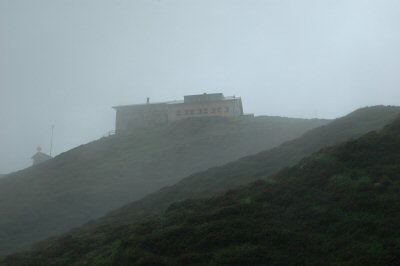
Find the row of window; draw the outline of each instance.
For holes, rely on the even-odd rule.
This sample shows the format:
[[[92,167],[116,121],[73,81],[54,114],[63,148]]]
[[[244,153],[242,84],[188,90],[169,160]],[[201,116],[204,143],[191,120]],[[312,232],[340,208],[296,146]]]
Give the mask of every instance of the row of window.
[[[215,107],[217,108],[210,108],[210,110],[207,108],[200,108],[196,110],[195,109],[177,110],[176,113],[177,116],[184,115],[206,114],[211,113],[211,114],[216,113],[221,113],[224,111],[225,113],[229,112],[230,108],[228,107],[223,107],[225,108],[219,107]]]

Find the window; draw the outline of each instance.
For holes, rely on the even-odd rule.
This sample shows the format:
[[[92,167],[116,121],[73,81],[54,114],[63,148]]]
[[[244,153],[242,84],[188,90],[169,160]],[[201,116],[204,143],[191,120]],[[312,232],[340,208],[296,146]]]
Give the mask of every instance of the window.
[[[190,112],[191,115],[194,115],[194,109],[191,109]]]
[[[204,108],[203,111],[204,114],[207,114],[208,112],[208,108]]]
[[[230,108],[229,107],[225,107],[225,112],[229,112]]]
[[[198,109],[198,114],[202,114],[203,110],[202,109]]]
[[[221,113],[222,109],[221,111],[221,107],[218,107],[217,110],[218,113]]]
[[[216,112],[216,108],[212,108],[212,109],[211,113],[215,113]]]
[[[189,110],[185,110],[185,115],[189,115]]]
[[[177,110],[176,113],[177,116],[180,116],[181,114],[181,110]]]

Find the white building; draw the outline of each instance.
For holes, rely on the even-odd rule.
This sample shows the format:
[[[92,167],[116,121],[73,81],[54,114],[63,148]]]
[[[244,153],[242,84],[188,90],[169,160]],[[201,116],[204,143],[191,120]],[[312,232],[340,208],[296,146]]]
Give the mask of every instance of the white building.
[[[184,96],[184,101],[177,101],[158,103],[150,103],[149,100],[144,104],[117,106],[113,107],[116,111],[116,133],[135,128],[166,124],[171,121],[175,121],[191,117],[207,117],[212,116],[233,117],[243,115],[243,111],[242,102],[240,97],[226,97],[221,93],[193,95]]]

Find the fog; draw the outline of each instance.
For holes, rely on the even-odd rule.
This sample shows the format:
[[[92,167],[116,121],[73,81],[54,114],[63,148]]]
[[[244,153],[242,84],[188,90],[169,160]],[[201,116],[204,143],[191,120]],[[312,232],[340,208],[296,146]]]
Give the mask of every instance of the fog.
[[[400,2],[396,0],[368,0],[302,1],[262,0],[258,1],[210,0],[131,1],[27,0],[1,0],[0,8],[0,173],[6,173],[29,166],[38,144],[48,153],[50,148],[51,125],[55,124],[53,155],[99,138],[114,128],[114,105],[141,103],[148,97],[153,101],[178,100],[189,94],[221,92],[242,97],[245,113],[312,118],[336,118],[362,106],[381,104],[400,105],[399,73],[400,67]]]

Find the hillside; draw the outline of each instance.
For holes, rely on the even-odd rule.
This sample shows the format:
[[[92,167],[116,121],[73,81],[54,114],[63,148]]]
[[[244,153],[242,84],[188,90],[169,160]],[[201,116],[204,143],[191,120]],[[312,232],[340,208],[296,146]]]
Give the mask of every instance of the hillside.
[[[397,265],[400,261],[400,232],[397,227],[400,220],[400,178],[400,118],[379,132],[371,132],[358,139],[324,149],[293,167],[285,170],[265,181],[259,181],[235,190],[228,191],[225,195],[209,199],[189,200],[171,205],[163,216],[139,224],[105,225],[91,232],[74,236],[66,236],[33,252],[8,257],[1,265],[160,265]]]
[[[247,155],[271,148],[285,141],[299,136],[310,129],[328,123],[326,120],[313,120],[272,117],[257,117],[253,119],[225,119],[221,118],[189,119],[164,127],[138,130],[126,135],[108,137],[83,145],[64,153],[45,163],[8,175],[0,180],[0,256],[8,253],[27,248],[33,243],[51,236],[62,233],[71,228],[103,215],[107,212],[139,198],[162,187],[175,183],[185,176],[211,167],[220,165]]]
[[[162,189],[107,215],[99,220],[89,223],[85,227],[89,229],[101,224],[130,222],[136,219],[141,219],[162,212],[172,203],[187,199],[215,196],[225,191],[269,176],[286,167],[293,166],[301,160],[322,148],[358,137],[370,131],[380,129],[395,119],[400,113],[400,107],[392,107],[376,106],[359,109],[342,118],[337,119],[326,125],[311,130],[299,138],[282,144],[278,147],[243,158],[239,160],[220,167],[213,168],[203,172],[197,173],[184,179],[176,184]]]

